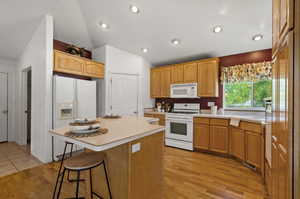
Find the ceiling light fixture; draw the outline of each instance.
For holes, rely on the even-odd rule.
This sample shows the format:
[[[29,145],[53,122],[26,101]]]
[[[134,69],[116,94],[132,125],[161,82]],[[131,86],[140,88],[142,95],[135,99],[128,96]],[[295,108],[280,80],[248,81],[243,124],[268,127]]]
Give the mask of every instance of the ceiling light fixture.
[[[262,38],[263,40],[263,35],[259,34],[258,34],[254,36],[253,36],[252,40],[257,41],[261,40]]]
[[[101,28],[106,29],[110,28],[109,27],[108,24],[100,22],[99,24]]]
[[[222,32],[223,28],[221,26],[217,26],[213,28],[213,32],[215,33],[219,33]]]
[[[180,44],[180,40],[178,39],[174,39],[170,42],[174,45],[179,45]]]
[[[138,14],[140,11],[138,7],[133,5],[130,6],[130,11],[135,14]]]
[[[147,48],[143,48],[141,49],[143,53],[147,53],[148,51],[148,49]]]

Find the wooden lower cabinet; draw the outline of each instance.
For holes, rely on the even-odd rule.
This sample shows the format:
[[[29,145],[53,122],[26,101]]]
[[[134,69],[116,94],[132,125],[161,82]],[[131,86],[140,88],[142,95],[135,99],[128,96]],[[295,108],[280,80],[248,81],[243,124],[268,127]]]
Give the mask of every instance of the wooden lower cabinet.
[[[264,152],[264,144],[263,131],[264,129],[262,125],[258,123],[248,122],[240,123],[240,126],[238,127],[229,126],[229,119],[211,118],[196,117],[194,120],[194,141],[193,139],[195,149],[201,149],[205,150],[224,154],[228,154],[239,159],[256,167],[260,173],[264,176],[265,169],[264,161],[265,157]],[[252,131],[247,130],[251,129]]]
[[[272,174],[271,169],[268,162],[266,160],[265,165],[265,182],[268,194],[271,196],[272,192]]]
[[[146,113],[145,112],[144,117],[149,117],[158,118],[159,120],[158,124],[164,126],[165,126],[165,114],[158,114],[160,113],[156,114],[155,113],[153,114]]]
[[[207,150],[209,149],[210,139],[210,129],[209,125],[205,124],[200,124],[194,123],[194,147],[198,149],[203,149]]]
[[[230,154],[242,160],[245,160],[245,138],[244,131],[241,129],[233,127],[231,127],[230,130]]]
[[[228,153],[228,127],[220,126],[210,126],[210,142],[209,149],[212,151],[224,153]]]
[[[278,149],[276,144],[274,143],[272,143],[272,166],[271,164],[272,185],[271,198],[274,199],[279,199],[278,181],[278,176],[279,178],[278,171]]]
[[[288,165],[286,157],[283,156],[285,155],[281,153],[279,149],[278,158],[278,191],[279,189],[278,195],[279,199],[286,199],[290,198],[288,196]]]
[[[246,151],[245,156],[246,154],[246,162],[257,167],[257,168],[261,168],[262,158],[262,140],[261,135],[253,132],[247,131],[245,131]]]

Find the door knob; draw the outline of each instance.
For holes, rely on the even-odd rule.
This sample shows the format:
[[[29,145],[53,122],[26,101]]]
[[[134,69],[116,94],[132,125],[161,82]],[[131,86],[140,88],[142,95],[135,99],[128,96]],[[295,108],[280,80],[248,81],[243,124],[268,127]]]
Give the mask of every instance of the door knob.
[[[25,112],[24,110],[25,114],[29,114],[28,113],[27,109]]]
[[[6,110],[2,111],[3,114],[7,114],[8,112],[8,110]]]

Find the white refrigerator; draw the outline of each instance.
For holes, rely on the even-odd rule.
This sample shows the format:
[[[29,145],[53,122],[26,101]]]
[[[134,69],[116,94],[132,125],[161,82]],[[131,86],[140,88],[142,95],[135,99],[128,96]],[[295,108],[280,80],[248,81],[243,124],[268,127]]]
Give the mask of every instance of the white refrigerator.
[[[81,118],[96,119],[96,81],[83,80],[65,77],[54,75],[53,84],[53,127],[54,129],[63,127],[68,126],[70,122],[77,118]],[[53,160],[58,160],[61,156],[63,154],[65,143],[57,138],[53,137],[52,140],[52,152]],[[73,151],[82,149],[78,146],[74,145]],[[68,154],[70,151],[70,147],[69,145],[67,152]]]

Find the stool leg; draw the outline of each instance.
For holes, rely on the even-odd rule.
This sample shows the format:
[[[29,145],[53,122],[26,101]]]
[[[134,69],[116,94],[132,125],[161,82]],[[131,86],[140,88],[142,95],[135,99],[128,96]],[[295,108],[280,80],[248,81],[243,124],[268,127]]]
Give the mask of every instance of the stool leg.
[[[107,173],[106,168],[105,161],[103,161],[104,170],[105,172],[106,182],[108,187],[110,199],[112,199],[111,190],[110,189],[110,185]]]
[[[60,183],[58,192],[57,197],[57,199],[59,199],[60,194],[63,182],[65,174],[66,169],[64,168],[62,175],[62,178]]]
[[[79,195],[79,189],[80,175],[80,171],[77,171],[77,180],[76,193],[76,199],[80,198],[78,197]]]
[[[68,173],[67,178],[68,182],[72,182],[74,181],[70,180],[70,170],[68,170]],[[73,142],[71,145],[70,157],[72,157],[73,149]]]
[[[52,198],[54,199],[55,197],[57,186],[59,180],[60,174],[61,176],[61,171],[65,155],[66,151],[66,149],[68,144],[66,141],[65,145],[62,159],[60,165],[58,173],[56,182]]]
[[[90,178],[90,189],[91,195],[91,199],[93,199],[93,194],[92,181],[92,169],[89,170]]]

